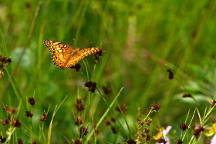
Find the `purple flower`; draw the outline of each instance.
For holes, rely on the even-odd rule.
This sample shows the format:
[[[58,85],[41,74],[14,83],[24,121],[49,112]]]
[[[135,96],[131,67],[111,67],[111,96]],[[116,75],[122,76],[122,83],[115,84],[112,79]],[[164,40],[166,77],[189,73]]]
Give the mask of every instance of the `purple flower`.
[[[164,136],[167,135],[172,128],[172,126],[167,126],[167,127],[164,131],[163,129],[163,134]]]
[[[167,126],[165,130],[162,131],[164,139],[166,142],[166,144],[170,144],[171,142],[170,143],[170,138],[167,136],[166,136],[172,128],[172,126]],[[158,143],[158,142],[155,144],[165,144],[163,143]],[[215,139],[216,141],[216,136]],[[216,143],[215,142],[215,144],[216,144]]]
[[[216,144],[216,133],[211,140],[211,144]]]

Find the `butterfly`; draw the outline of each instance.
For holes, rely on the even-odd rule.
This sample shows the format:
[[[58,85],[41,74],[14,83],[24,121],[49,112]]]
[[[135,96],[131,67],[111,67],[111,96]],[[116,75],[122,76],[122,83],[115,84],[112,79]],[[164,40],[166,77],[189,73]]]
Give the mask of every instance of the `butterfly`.
[[[51,40],[45,40],[44,43],[44,45],[48,47],[50,52],[51,52],[52,56],[52,60],[54,64],[60,68],[64,69],[68,68],[73,67],[77,64],[84,58],[89,55],[96,53],[101,53],[102,51],[102,49],[97,47],[86,48],[79,50],[81,49],[77,48],[76,49],[66,44],[59,42]]]

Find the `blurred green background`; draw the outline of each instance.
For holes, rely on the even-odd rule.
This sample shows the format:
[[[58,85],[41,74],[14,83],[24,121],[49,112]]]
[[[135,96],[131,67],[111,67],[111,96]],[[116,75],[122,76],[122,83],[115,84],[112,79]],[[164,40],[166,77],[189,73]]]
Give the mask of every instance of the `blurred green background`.
[[[77,97],[83,97],[86,109],[83,115],[86,122],[90,125],[96,123],[122,86],[124,90],[119,97],[117,104],[126,104],[127,110],[125,116],[129,123],[136,121],[138,112],[145,113],[153,103],[159,103],[161,108],[155,119],[155,127],[163,125],[172,125],[178,127],[179,122],[184,121],[189,110],[197,106],[202,113],[211,99],[215,99],[216,87],[216,5],[215,0],[163,0],[159,1],[153,0],[57,0],[37,0],[33,1],[27,0],[0,0],[0,54],[12,58],[12,63],[8,66],[4,76],[0,80],[0,100],[2,106],[21,107],[20,111],[17,115],[21,120],[22,124],[21,128],[16,129],[15,137],[20,137],[29,142],[35,140],[45,144],[49,123],[54,109],[66,96],[69,96],[57,113],[54,122],[52,131],[53,137],[53,143],[65,143],[71,141],[77,137],[77,129],[73,122],[77,114],[74,106]],[[81,69],[78,73],[73,69],[61,70],[52,64],[50,52],[42,43],[46,39],[64,42],[76,48],[83,48],[93,46],[101,47],[104,51],[103,55],[97,63],[94,62],[94,56],[90,56],[81,62]],[[119,134],[110,136],[111,130],[101,126],[101,136],[97,139],[106,143],[116,143],[133,136],[133,134],[127,135]],[[102,90],[103,85],[112,88],[112,93],[105,97],[105,101],[99,96],[98,92],[92,94],[84,87],[84,83],[89,80],[97,82],[97,89]],[[48,112],[48,120],[43,124],[37,121],[43,111]],[[36,118],[30,119],[25,117],[25,112],[28,108],[32,110]],[[36,105],[32,108],[27,102],[28,97],[35,97]],[[174,78],[169,80],[167,69],[173,70]],[[180,97],[185,93],[191,93],[194,99]],[[107,117],[120,117],[115,110]],[[1,125],[2,135],[7,135],[3,132],[8,128]],[[6,114],[2,109],[0,115],[2,120]],[[87,78],[86,64],[91,77]],[[135,125],[131,125],[131,130],[135,131]],[[87,110],[93,110],[92,114]]]

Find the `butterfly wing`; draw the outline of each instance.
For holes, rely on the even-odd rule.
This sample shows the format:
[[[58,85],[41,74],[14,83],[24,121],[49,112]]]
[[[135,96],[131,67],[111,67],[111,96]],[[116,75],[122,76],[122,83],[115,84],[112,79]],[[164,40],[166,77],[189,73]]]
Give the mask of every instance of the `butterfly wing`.
[[[67,68],[71,67],[75,65],[81,60],[87,56],[95,53],[103,51],[101,50],[103,49],[96,47],[93,47],[89,48],[85,48],[81,50],[78,50],[78,49],[73,52],[68,60],[68,61],[65,66],[65,68]]]
[[[49,40],[45,40],[44,42],[45,46],[47,46],[52,55],[52,60],[55,65],[63,69],[64,69],[66,64],[71,56],[71,53],[74,53],[72,52],[76,50],[74,49],[70,46],[60,42]]]

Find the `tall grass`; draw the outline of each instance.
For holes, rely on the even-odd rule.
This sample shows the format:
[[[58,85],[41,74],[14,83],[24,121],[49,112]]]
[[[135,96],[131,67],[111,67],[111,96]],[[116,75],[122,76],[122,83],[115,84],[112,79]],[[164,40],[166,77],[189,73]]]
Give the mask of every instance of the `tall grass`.
[[[216,21],[215,17],[216,5],[215,0],[194,1],[196,0],[184,1],[175,0],[171,1],[133,0],[102,0],[67,0],[63,1],[53,0],[28,1],[24,0],[14,1],[0,1],[0,55],[11,58],[12,62],[6,66],[6,71],[0,70],[5,74],[0,79],[0,98],[2,108],[6,106],[17,110],[13,113],[4,110],[0,111],[0,118],[3,123],[10,120],[10,124],[0,125],[0,135],[10,143],[17,143],[18,139],[26,143],[85,143],[115,143],[144,142],[154,143],[158,140],[151,138],[157,133],[157,129],[169,125],[173,127],[170,134],[171,141],[176,143],[180,138],[186,143],[209,143],[211,137],[205,137],[203,130],[198,137],[193,134],[195,125],[200,125],[207,131],[215,120],[214,116],[215,112],[211,101],[215,99],[216,78],[215,73],[215,53]],[[69,44],[75,48],[82,48],[96,46],[103,48],[103,54],[97,62],[93,55],[86,58],[80,62],[81,68],[77,73],[74,69],[61,70],[51,63],[51,55],[42,42],[47,39],[59,41]],[[96,82],[96,89],[94,93],[90,92],[84,84],[89,81]],[[152,104],[160,104],[160,110],[155,114],[152,110]],[[183,132],[179,126],[184,121],[190,128]],[[169,69],[175,77],[169,80],[167,69]],[[12,124],[14,120],[19,120],[21,126],[17,127]],[[27,101],[32,98],[37,102],[33,106]],[[26,116],[26,111],[32,111],[33,118]],[[150,132],[144,133],[145,137],[140,136],[147,127]],[[47,113],[47,118],[42,122],[43,112]],[[150,126],[146,125],[146,120],[152,121]],[[124,91],[117,95],[122,86]],[[150,141],[146,140],[147,136],[151,136]],[[192,97],[181,97],[185,94]],[[112,91],[106,94],[107,89]],[[62,102],[66,95],[67,99]],[[12,118],[8,119],[9,114]],[[195,113],[188,112],[189,110]]]

